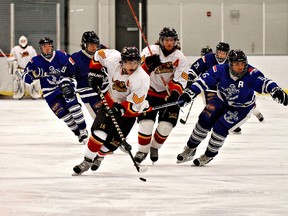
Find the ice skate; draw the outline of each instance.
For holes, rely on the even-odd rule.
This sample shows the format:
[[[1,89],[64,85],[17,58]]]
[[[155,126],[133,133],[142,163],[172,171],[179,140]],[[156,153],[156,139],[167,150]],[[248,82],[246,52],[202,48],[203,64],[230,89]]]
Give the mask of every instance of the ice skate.
[[[207,164],[212,160],[213,160],[213,157],[209,157],[204,154],[202,155],[198,158],[193,161],[193,163],[197,166],[203,166]]]
[[[84,172],[88,170],[89,170],[89,169],[92,165],[92,160],[88,158],[84,157],[83,163],[82,161],[79,165],[78,165],[73,168],[74,173],[71,175],[75,176],[80,175]]]
[[[263,122],[264,120],[264,115],[263,117],[262,113],[259,112],[256,116],[259,121],[259,122]]]
[[[88,140],[88,133],[87,129],[83,129],[85,130],[80,130],[80,135],[78,137],[79,143],[86,145]]]
[[[153,164],[158,160],[158,149],[151,147],[150,148],[150,158]]]
[[[104,157],[102,157],[96,156],[91,167],[92,172],[93,171],[95,171],[100,167],[102,160],[103,162]]]
[[[196,152],[196,148],[189,148],[187,145],[186,147],[185,145],[184,150],[182,153],[178,154],[177,159],[177,163],[183,163],[189,161],[191,161],[193,158]]]
[[[140,165],[142,161],[146,158],[148,153],[146,153],[138,151],[134,157],[135,162],[139,165]]]

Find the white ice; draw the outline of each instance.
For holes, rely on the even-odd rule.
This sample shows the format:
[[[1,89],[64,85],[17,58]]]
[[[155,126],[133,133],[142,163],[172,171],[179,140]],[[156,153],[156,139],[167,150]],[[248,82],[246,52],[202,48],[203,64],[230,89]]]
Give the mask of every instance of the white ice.
[[[83,161],[84,146],[79,144],[76,138],[63,122],[57,119],[49,109],[44,100],[0,100],[0,112],[1,116],[0,125],[0,216],[108,216],[112,215],[135,216],[186,216],[191,215],[212,216],[248,216],[267,216],[288,215],[288,134],[287,123],[288,115],[287,108],[271,100],[269,96],[259,96],[257,104],[265,118],[265,122],[260,123],[254,115],[242,126],[242,135],[230,134],[224,145],[214,160],[204,167],[191,166],[192,162],[181,164],[176,164],[176,157],[183,149],[200,112],[203,107],[202,99],[197,99],[193,106],[188,122],[184,125],[179,122],[160,151],[159,161],[152,165],[148,157],[142,165],[148,165],[148,172],[139,174],[132,163],[130,157],[119,150],[113,155],[107,156],[97,172],[88,171],[81,176],[71,176],[73,167]],[[133,155],[137,150],[137,125],[135,125],[127,140],[133,147]],[[200,144],[196,156],[201,155],[206,149],[208,138]],[[89,129],[93,121],[84,108]],[[184,119],[189,107],[186,107],[180,117]],[[139,177],[147,178],[147,182],[140,181]]]

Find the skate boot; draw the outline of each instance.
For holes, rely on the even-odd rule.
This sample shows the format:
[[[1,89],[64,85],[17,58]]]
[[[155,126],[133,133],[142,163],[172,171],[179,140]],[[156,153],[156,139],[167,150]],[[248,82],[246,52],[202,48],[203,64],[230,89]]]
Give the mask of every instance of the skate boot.
[[[259,122],[263,122],[264,120],[264,116],[260,113],[259,112],[256,116],[259,121]]]
[[[177,163],[183,163],[189,161],[191,161],[193,158],[196,152],[196,148],[189,148],[187,145],[186,147],[185,145],[184,150],[182,153],[178,154],[177,159]]]
[[[154,164],[154,161],[155,163],[158,159],[158,149],[151,147],[150,148],[150,158],[153,164]]]
[[[72,174],[73,176],[80,175],[84,172],[88,170],[92,165],[92,160],[88,158],[84,157],[84,158],[83,162],[73,168],[73,171],[76,173]]]
[[[241,128],[239,127],[237,128],[232,132],[237,133],[241,133]]]
[[[139,165],[140,165],[142,161],[146,158],[148,153],[146,153],[138,151],[134,157],[135,162]]]
[[[87,145],[88,137],[88,133],[87,129],[83,129],[85,130],[80,130],[80,136],[79,134],[78,139],[80,143],[85,145],[86,143]]]
[[[93,171],[95,171],[100,167],[102,160],[103,162],[104,157],[102,157],[96,156],[91,167],[92,172]]]
[[[213,160],[213,157],[209,157],[204,154],[202,155],[198,158],[193,161],[193,163],[197,166],[203,166],[207,164],[212,160]]]

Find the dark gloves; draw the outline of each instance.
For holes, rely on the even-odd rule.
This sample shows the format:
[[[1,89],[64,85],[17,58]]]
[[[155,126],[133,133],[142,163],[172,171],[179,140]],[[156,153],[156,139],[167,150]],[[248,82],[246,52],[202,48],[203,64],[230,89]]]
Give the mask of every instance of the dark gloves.
[[[145,63],[149,71],[150,72],[154,71],[156,67],[158,67],[161,63],[160,56],[157,54],[149,56],[148,55],[145,59]]]
[[[27,73],[35,79],[37,79],[43,77],[45,74],[44,70],[41,68],[37,67],[37,68],[34,69],[36,70],[31,70]]]
[[[65,99],[73,99],[75,95],[75,91],[73,87],[69,81],[62,81],[60,84],[60,88],[62,92]]]
[[[112,108],[109,109],[108,113],[109,115],[113,115],[116,119],[122,116],[123,114],[124,116],[125,110],[125,109],[122,105],[118,103],[114,103],[112,107]]]
[[[273,99],[277,102],[284,105],[285,106],[287,106],[288,102],[287,95],[280,87],[274,87],[270,93]]]
[[[187,88],[180,96],[178,99],[179,105],[181,107],[188,105],[197,95],[198,94],[195,94],[192,90]]]
[[[100,87],[101,88],[103,83],[106,76],[106,75],[102,69],[100,70],[94,71],[90,71],[88,74],[88,82],[90,87],[96,92],[98,92],[98,87]]]
[[[171,91],[171,95],[166,98],[166,100],[168,103],[177,101],[179,97],[179,93],[175,91]]]

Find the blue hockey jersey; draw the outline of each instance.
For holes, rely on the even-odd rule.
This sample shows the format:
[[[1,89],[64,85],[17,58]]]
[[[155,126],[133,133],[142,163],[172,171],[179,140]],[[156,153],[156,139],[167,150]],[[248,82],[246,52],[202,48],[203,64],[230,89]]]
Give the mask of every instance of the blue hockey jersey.
[[[254,91],[261,93],[270,93],[273,88],[278,86],[276,83],[269,79],[264,77],[264,76],[261,72],[250,65],[248,65],[248,70],[242,78],[237,78],[232,76],[229,71],[229,64],[224,64],[220,65],[216,65],[211,68],[206,72],[201,75],[201,77],[190,86],[190,89],[197,94],[208,89],[213,89],[213,87],[217,86],[217,93],[218,97],[226,103],[231,106],[238,107],[246,107],[251,105],[255,103],[255,96]]]
[[[44,98],[56,91],[60,94],[60,92],[62,95],[62,93],[59,87],[60,80],[61,74],[65,73],[65,72],[69,66],[69,70],[73,70],[74,61],[73,60],[67,53],[60,51],[53,51],[53,56],[49,59],[44,58],[41,54],[32,58],[28,63],[25,68],[24,73],[22,77],[24,81],[25,82],[29,84],[33,82],[33,77],[29,75],[29,71],[30,72],[37,69],[35,68],[41,68],[45,71],[46,75],[42,77],[39,78]]]

